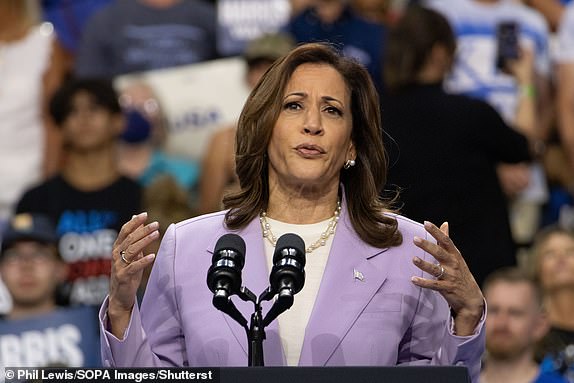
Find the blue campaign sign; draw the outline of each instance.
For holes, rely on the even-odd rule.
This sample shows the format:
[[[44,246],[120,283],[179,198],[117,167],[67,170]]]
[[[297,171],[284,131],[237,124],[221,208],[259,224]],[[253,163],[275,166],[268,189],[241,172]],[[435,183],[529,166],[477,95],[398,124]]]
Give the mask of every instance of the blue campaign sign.
[[[99,351],[99,333],[97,311],[95,307],[62,308],[48,314],[20,320],[0,320],[0,367],[23,367],[66,366],[73,367],[96,367],[101,366]]]

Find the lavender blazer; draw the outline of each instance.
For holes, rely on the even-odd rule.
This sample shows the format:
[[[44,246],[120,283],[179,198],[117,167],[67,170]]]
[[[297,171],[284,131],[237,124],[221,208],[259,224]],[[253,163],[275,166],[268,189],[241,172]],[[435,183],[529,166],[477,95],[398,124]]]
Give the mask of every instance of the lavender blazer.
[[[368,365],[388,366],[404,364],[416,365],[466,365],[474,382],[478,379],[481,356],[484,350],[484,317],[480,322],[474,335],[466,337],[455,336],[451,331],[452,321],[446,301],[436,292],[415,286],[410,280],[413,275],[424,275],[411,261],[416,254],[427,260],[435,259],[412,244],[413,236],[427,237],[422,225],[396,215],[403,238],[403,245],[386,249],[375,248],[362,241],[354,231],[344,204],[321,285],[305,334],[300,360],[300,366],[321,366]],[[102,360],[105,366],[247,366],[247,347],[245,329],[212,306],[212,294],[206,284],[206,277],[215,244],[220,236],[230,231],[223,226],[224,211],[184,221],[170,226],[162,241],[140,309],[135,305],[129,326],[121,341],[106,330],[107,298],[100,309]],[[246,241],[246,256],[242,283],[257,295],[267,287],[269,272],[264,254],[264,245],[259,220],[255,219],[245,228],[236,232]],[[265,362],[267,366],[286,364],[275,320],[266,330],[267,338],[264,342]],[[253,310],[253,305],[234,298],[235,304],[248,320]],[[356,278],[354,270],[361,271],[363,278]],[[264,316],[270,306],[270,302],[263,310]]]

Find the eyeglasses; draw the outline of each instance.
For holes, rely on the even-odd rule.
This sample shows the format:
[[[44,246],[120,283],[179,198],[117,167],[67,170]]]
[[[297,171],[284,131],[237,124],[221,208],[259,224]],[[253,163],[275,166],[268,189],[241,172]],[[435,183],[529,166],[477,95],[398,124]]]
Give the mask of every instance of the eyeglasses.
[[[14,265],[23,263],[26,261],[36,264],[45,264],[55,258],[54,252],[47,249],[40,249],[36,251],[32,252],[23,252],[16,250],[10,249],[5,251],[2,255],[1,262],[5,265]]]

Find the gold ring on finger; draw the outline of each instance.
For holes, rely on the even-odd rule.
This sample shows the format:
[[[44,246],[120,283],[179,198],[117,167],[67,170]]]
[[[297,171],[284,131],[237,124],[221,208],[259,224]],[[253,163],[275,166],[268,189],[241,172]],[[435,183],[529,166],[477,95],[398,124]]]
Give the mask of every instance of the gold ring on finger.
[[[445,273],[445,270],[443,266],[439,264],[440,268],[440,274],[435,277],[440,280],[441,279],[442,279]]]
[[[132,262],[130,261],[128,261],[125,256],[126,255],[126,251],[125,250],[121,250],[123,251],[120,251],[120,256],[122,261],[127,265],[128,265]]]

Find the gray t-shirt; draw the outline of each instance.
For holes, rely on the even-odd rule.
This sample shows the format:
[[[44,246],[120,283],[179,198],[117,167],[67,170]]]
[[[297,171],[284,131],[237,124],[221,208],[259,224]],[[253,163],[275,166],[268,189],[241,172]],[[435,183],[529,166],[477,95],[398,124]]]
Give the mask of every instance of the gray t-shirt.
[[[189,64],[216,58],[216,13],[213,5],[199,0],[183,0],[168,8],[156,8],[148,6],[137,0],[117,0],[93,16],[84,31],[75,66],[76,75],[83,77],[104,77]]]

